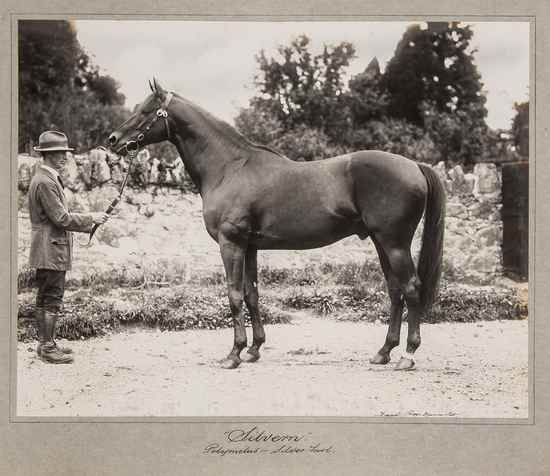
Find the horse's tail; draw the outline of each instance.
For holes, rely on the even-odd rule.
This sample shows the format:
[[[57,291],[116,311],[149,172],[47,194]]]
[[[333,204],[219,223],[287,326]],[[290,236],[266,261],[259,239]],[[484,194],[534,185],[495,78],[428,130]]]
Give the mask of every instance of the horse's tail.
[[[430,309],[437,296],[442,269],[443,248],[445,221],[446,199],[445,191],[438,175],[432,168],[424,164],[418,164],[427,181],[428,189],[421,249],[418,264],[418,273],[421,283],[420,301],[422,306],[426,311]]]

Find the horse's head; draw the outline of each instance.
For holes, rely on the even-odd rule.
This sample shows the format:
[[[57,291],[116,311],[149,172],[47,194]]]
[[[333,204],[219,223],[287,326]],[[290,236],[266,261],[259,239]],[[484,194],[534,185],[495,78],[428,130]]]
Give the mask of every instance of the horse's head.
[[[170,136],[170,129],[167,109],[172,97],[172,93],[165,91],[155,79],[153,79],[153,84],[149,83],[152,92],[136,109],[133,115],[109,136],[110,149],[119,154],[124,155],[128,152],[136,151],[141,147],[150,144],[168,140]]]

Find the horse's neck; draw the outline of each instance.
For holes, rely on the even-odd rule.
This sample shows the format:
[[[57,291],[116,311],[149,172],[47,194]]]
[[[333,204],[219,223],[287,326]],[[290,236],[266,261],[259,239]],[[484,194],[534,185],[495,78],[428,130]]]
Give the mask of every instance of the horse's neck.
[[[178,126],[175,136],[172,140],[178,151],[192,179],[203,195],[222,181],[224,177],[235,168],[240,166],[243,160],[253,152],[244,142],[240,143],[237,137],[220,132],[220,123],[214,122],[211,118],[205,117],[199,112],[193,112],[190,116],[189,112]],[[184,127],[189,127],[190,122],[194,131],[191,135],[183,131]]]

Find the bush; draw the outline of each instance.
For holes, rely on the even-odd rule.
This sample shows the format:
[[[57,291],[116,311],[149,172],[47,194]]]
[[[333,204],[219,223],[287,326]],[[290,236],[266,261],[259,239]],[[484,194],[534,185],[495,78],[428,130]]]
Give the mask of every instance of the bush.
[[[520,300],[514,289],[495,287],[470,287],[443,283],[438,300],[428,315],[424,317],[422,322],[430,323],[447,322],[474,322],[484,320],[496,320],[523,319],[527,314],[526,304]],[[364,283],[353,286],[339,286],[335,288],[325,289],[314,288],[305,286],[293,288],[287,295],[281,298],[281,302],[286,308],[301,310],[310,310],[320,315],[336,313],[339,320],[361,320],[372,322],[379,320],[386,322],[389,318],[390,303],[387,291],[379,286]],[[406,320],[406,312],[403,319]]]
[[[423,129],[404,120],[388,118],[387,119],[371,121],[367,123],[360,129],[355,130],[350,133],[347,139],[350,148],[354,150],[364,149],[379,150],[402,155],[413,160],[434,164],[441,160],[441,155],[432,139],[427,135]]]
[[[258,107],[252,108],[241,109],[238,115],[235,119],[235,125],[239,132],[245,136],[249,140],[258,144],[266,145],[271,143],[283,134],[283,130],[282,123],[271,113]]]
[[[301,125],[294,129],[289,131],[270,143],[270,146],[280,151],[291,159],[299,161],[312,161],[335,156],[345,152],[345,148],[332,145],[327,135],[321,131]]]
[[[492,320],[521,319],[527,315],[526,304],[521,301],[514,289],[489,287],[471,287],[452,285],[445,282],[441,288],[438,301],[424,321],[433,323],[442,321],[465,322],[473,322],[481,320]]]

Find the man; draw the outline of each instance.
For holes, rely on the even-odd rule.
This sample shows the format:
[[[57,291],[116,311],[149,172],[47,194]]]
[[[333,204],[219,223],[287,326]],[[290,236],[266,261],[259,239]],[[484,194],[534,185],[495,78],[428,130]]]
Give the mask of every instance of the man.
[[[39,342],[37,353],[43,361],[50,363],[72,363],[71,349],[59,347],[55,341],[55,327],[62,310],[66,271],[71,269],[73,241],[71,231],[88,233],[94,224],[104,224],[109,216],[105,213],[76,214],[68,211],[61,174],[67,159],[67,151],[73,151],[68,146],[68,140],[65,134],[55,131],[46,131],[39,136],[39,146],[33,148],[43,156],[43,163],[38,166],[29,186],[29,207],[32,230],[29,263],[31,267],[36,268],[36,278],[38,289],[35,314],[39,332]]]

